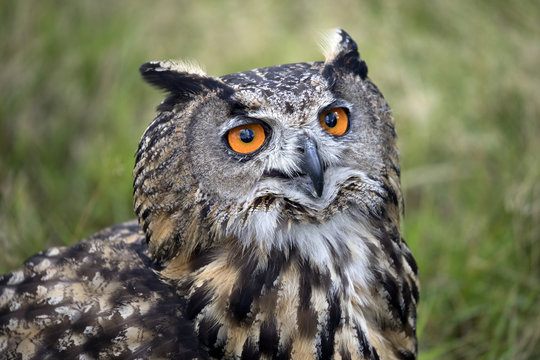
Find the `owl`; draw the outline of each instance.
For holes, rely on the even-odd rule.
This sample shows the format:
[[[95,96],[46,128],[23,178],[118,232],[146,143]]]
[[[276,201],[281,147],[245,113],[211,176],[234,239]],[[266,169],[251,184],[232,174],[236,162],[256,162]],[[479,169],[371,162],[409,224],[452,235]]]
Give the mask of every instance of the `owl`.
[[[356,44],[344,30],[336,30],[324,50],[325,61],[278,65],[213,78],[196,67],[182,62],[148,62],[139,69],[144,80],[168,93],[158,108],[158,114],[144,133],[136,152],[134,172],[134,209],[138,219],[108,228],[70,247],[54,247],[28,259],[23,268],[0,277],[0,357],[4,359],[333,359],[416,359],[416,308],[419,296],[416,262],[399,232],[403,202],[394,121],[385,99],[367,76],[367,66],[359,55]]]

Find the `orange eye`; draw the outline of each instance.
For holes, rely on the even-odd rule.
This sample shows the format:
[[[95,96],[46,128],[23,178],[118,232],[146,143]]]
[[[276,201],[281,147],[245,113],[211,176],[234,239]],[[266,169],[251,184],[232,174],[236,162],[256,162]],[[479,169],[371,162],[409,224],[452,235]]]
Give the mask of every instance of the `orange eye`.
[[[234,128],[228,131],[227,138],[230,148],[237,153],[246,154],[254,152],[262,146],[265,140],[266,136],[263,126],[259,124],[246,124]]]
[[[344,108],[335,108],[321,114],[319,118],[321,126],[330,134],[339,136],[345,134],[349,126],[348,117],[347,113]]]

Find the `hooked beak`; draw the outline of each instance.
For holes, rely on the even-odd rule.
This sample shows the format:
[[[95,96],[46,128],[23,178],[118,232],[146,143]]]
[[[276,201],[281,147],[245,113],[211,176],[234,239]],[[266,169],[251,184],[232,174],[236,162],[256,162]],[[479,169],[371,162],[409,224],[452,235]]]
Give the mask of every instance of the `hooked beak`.
[[[320,160],[318,154],[315,142],[307,136],[304,142],[304,159],[302,168],[307,174],[310,178],[314,189],[318,197],[321,197],[323,191],[324,185],[324,174],[322,165]]]

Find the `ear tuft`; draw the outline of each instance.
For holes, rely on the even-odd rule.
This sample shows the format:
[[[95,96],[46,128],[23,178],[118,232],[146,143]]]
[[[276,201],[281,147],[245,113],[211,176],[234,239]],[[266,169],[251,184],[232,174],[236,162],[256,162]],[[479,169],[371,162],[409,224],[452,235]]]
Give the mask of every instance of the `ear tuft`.
[[[208,76],[207,75],[200,65],[194,61],[179,61],[169,60],[167,61],[155,61],[144,64],[141,68],[141,73],[144,66],[147,65],[157,71],[171,71],[181,73],[187,73],[204,77]]]
[[[325,71],[327,74],[336,68],[340,68],[358,75],[364,80],[367,76],[367,66],[365,62],[361,60],[358,51],[357,45],[347,32],[342,29],[336,29],[326,36],[321,46],[325,57]]]
[[[330,63],[334,59],[335,59],[342,49],[341,45],[342,37],[342,29],[336,28],[338,29],[333,29],[328,31],[323,34],[320,45],[322,51],[325,58],[325,63]]]
[[[153,85],[159,88],[164,89],[181,98],[188,98],[204,92],[217,91],[221,94],[228,94],[231,89],[222,82],[217,79],[208,76],[200,67],[193,63],[188,62],[158,61],[148,62],[142,65],[139,70],[144,80]]]

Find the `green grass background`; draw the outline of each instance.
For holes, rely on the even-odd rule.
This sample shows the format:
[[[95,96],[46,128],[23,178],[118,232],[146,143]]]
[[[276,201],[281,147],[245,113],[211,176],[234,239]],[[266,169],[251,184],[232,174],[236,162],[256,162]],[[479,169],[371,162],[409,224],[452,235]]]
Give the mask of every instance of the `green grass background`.
[[[402,230],[419,263],[422,288],[418,322],[421,359],[539,359],[540,351],[540,7],[536,1],[252,1],[165,1],[161,2],[123,1],[8,1],[0,1],[0,272],[5,272],[20,266],[25,258],[48,246],[71,244],[101,228],[133,217],[131,194],[133,155],[141,134],[152,119],[163,94],[140,81],[137,67],[145,61],[174,58],[193,59],[203,64],[210,75],[217,75],[280,63],[323,60],[317,45],[321,32],[334,27],[343,27],[357,40],[361,54],[368,64],[371,78],[378,84],[394,111],[401,150],[406,211]]]

